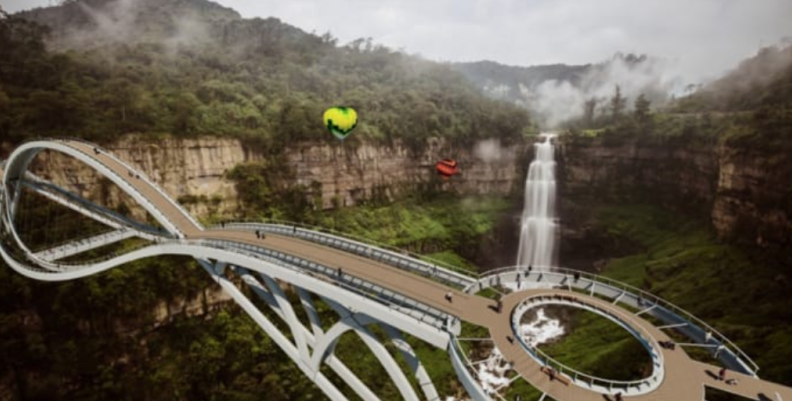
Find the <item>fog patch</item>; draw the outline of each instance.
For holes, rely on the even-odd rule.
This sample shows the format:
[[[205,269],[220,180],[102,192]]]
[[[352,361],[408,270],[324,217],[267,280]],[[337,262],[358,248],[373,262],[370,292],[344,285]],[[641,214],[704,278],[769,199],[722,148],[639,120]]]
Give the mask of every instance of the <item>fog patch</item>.
[[[116,0],[92,5],[86,2],[73,2],[74,6],[84,15],[87,23],[77,28],[69,28],[62,37],[53,38],[59,48],[87,48],[117,43],[157,43],[163,45],[168,53],[172,53],[180,48],[208,43],[211,39],[209,23],[197,13],[188,9],[170,8],[170,4],[151,0]]]
[[[486,139],[488,140],[481,141],[476,144],[473,151],[474,156],[487,164],[499,163],[506,163],[511,161],[515,158],[514,150],[510,148],[502,146],[500,140],[496,139]]]
[[[643,93],[652,103],[653,107],[665,105],[673,96],[685,94],[686,87],[678,64],[672,61],[631,55],[626,56],[616,55],[612,60],[591,67],[575,83],[565,80],[547,80],[532,88],[521,86],[519,91],[525,100],[524,104],[535,114],[535,118],[540,125],[551,128],[570,120],[583,117],[583,103],[590,99],[596,99],[599,113],[603,112],[618,85],[622,94],[627,100],[627,110],[631,110],[635,99]]]

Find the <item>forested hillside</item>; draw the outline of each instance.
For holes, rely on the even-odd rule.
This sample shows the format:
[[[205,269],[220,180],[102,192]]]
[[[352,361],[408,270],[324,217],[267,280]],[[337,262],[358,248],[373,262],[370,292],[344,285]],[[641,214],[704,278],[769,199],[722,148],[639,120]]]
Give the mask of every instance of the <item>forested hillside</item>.
[[[585,107],[593,106],[597,111],[601,111],[617,85],[625,96],[635,98],[641,95],[656,105],[665,104],[682,85],[680,78],[669,73],[669,60],[642,55],[617,53],[610,58],[595,64],[577,65],[556,64],[526,67],[508,66],[489,61],[470,63],[456,63],[451,66],[465,75],[490,97],[511,102],[529,110],[534,120],[545,129],[560,129],[566,124],[585,115]],[[625,110],[632,109],[632,104],[626,104]]]
[[[131,1],[70,1],[58,7],[21,13],[0,20],[0,136],[13,143],[34,136],[68,135],[106,142],[126,133],[165,134],[183,137],[201,135],[234,136],[272,145],[298,140],[328,138],[320,120],[324,108],[340,103],[357,109],[361,120],[352,141],[363,138],[387,141],[398,137],[420,146],[426,137],[441,136],[463,141],[479,137],[519,138],[530,124],[524,110],[483,97],[465,78],[448,67],[399,53],[362,39],[341,47],[328,33],[322,36],[309,34],[273,18],[248,20],[239,18],[235,12],[203,0]]]
[[[792,108],[792,43],[784,46],[772,46],[762,48],[755,56],[745,60],[729,73],[696,93],[679,101],[676,108],[680,111],[741,111],[752,110],[764,107],[784,108],[788,109]]]

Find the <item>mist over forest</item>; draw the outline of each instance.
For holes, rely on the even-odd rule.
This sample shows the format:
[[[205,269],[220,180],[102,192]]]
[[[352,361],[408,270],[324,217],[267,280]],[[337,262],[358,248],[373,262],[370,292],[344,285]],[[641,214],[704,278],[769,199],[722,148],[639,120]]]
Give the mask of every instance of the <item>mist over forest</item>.
[[[307,31],[295,22],[266,14],[246,19],[258,1],[238,10],[210,0],[64,0],[8,14],[0,9],[0,161],[29,139],[70,136],[96,143],[95,154],[116,152],[159,184],[210,232],[232,221],[287,221],[321,228],[400,249],[480,278],[514,262],[531,218],[532,184],[543,197],[543,227],[554,242],[553,263],[624,283],[676,303],[721,331],[756,360],[762,378],[792,386],[792,184],[792,41],[781,39],[758,43],[751,55],[726,70],[714,61],[707,75],[672,57],[633,46],[608,50],[607,56],[581,62],[517,65],[499,60],[463,61],[418,55],[414,49],[383,45],[393,36],[340,40],[338,31]],[[230,300],[218,300],[218,287],[192,258],[170,256],[139,260],[88,278],[56,284],[32,281],[0,262],[0,400],[321,400],[327,396],[256,323]],[[636,361],[644,346],[613,335],[612,327],[578,314],[556,311],[559,327],[584,327],[561,336],[545,349],[588,372],[644,378],[650,364]],[[456,21],[409,20],[423,29],[408,32],[428,42],[485,25],[529,3],[514,1],[498,8],[483,0],[468,9],[451,0],[352,3],[379,11],[368,20],[334,22],[372,27],[383,18],[398,26],[410,14],[402,4],[413,4],[420,14],[445,7]],[[44,151],[33,165],[43,168],[122,216],[139,206],[101,176]],[[527,46],[517,36],[502,39],[517,52],[537,52],[593,25],[591,41],[569,41],[572,50],[617,32],[605,22],[648,6],[620,0],[607,3],[580,2],[570,11],[615,10],[614,16],[587,16],[581,27],[561,24],[540,45]],[[401,393],[374,356],[352,334],[342,336],[335,354],[382,400],[398,399]],[[466,392],[446,352],[410,335],[406,339],[424,362],[443,401],[464,401]],[[51,220],[52,207],[33,202],[23,226],[33,240],[55,233],[67,241],[86,235],[71,209]],[[678,19],[698,28],[711,13],[738,14],[753,4],[692,3]],[[355,129],[342,141],[329,133],[322,113],[333,105],[356,109]],[[484,338],[485,345],[464,344],[468,358],[485,360],[493,350],[488,329],[464,322],[464,339]],[[523,381],[480,374],[509,384],[498,390],[504,399],[539,399],[543,394]],[[333,19],[347,4],[307,5],[289,0],[276,9],[303,8]],[[567,3],[557,13],[528,14],[517,25],[535,28],[543,18],[556,23]],[[312,296],[325,326],[338,317],[331,304]],[[297,286],[283,284],[284,295],[302,313]],[[496,301],[504,287],[481,289],[482,302]],[[342,267],[332,265],[323,281],[343,280]],[[87,255],[99,258],[125,248],[96,248]],[[354,392],[339,376],[329,378],[345,394]],[[690,351],[706,363],[716,363],[709,352]],[[496,354],[497,368],[509,372],[507,360]],[[267,241],[281,234],[257,233],[256,241]],[[682,31],[695,43],[702,31]],[[453,38],[467,50],[480,44]],[[418,392],[421,383],[408,375],[409,386]],[[439,170],[441,161],[453,166],[445,176]],[[708,392],[709,401],[733,401]],[[394,351],[381,329],[373,332]],[[718,19],[715,32],[729,25]],[[597,345],[597,352],[574,353]],[[658,0],[657,9],[674,8]]]

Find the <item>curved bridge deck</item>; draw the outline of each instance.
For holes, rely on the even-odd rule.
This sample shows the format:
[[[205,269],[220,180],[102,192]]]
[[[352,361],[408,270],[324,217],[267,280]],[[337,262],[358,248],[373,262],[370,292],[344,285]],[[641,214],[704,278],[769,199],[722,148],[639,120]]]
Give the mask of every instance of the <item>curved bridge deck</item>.
[[[535,387],[559,401],[601,401],[605,399],[601,393],[573,385],[566,385],[552,380],[540,370],[542,366],[527,354],[518,343],[508,341],[506,336],[515,336],[511,323],[511,311],[526,297],[536,295],[563,295],[608,311],[640,325],[639,329],[652,335],[655,340],[671,341],[667,335],[647,321],[620,307],[593,297],[562,290],[527,290],[510,293],[502,298],[503,306],[501,314],[493,308],[494,301],[450,287],[438,282],[365,257],[289,236],[268,234],[265,239],[259,239],[252,231],[239,229],[205,230],[178,205],[147,179],[138,175],[129,166],[102,150],[97,150],[93,145],[78,141],[58,140],[58,144],[64,145],[105,166],[119,179],[123,180],[159,211],[186,240],[206,240],[229,241],[278,251],[327,266],[341,268],[343,273],[378,285],[476,325],[488,328],[497,347],[506,358],[513,362],[514,370]],[[792,401],[792,389],[753,377],[730,372],[729,376],[739,379],[739,384],[731,386],[711,378],[708,372],[716,372],[721,368],[694,361],[680,348],[674,351],[662,349],[665,372],[663,382],[652,392],[642,395],[624,397],[629,399],[663,401],[703,400],[704,385],[756,400],[763,394],[771,400]],[[451,301],[447,300],[446,295],[451,293]]]

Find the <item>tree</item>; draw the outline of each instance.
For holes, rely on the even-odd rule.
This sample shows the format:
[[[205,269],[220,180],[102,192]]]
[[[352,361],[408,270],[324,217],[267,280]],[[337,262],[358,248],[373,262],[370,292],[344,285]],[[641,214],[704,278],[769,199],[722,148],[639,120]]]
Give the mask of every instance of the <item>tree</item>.
[[[589,128],[593,126],[595,112],[597,103],[597,99],[593,97],[584,102],[584,115],[583,120],[585,127]]]
[[[623,111],[627,102],[627,98],[622,97],[620,87],[619,85],[615,85],[614,95],[611,99],[611,106],[612,122],[617,122]]]
[[[634,113],[635,118],[639,125],[643,128],[647,125],[650,117],[650,107],[651,101],[647,100],[644,94],[640,94],[636,99],[634,104],[635,108]]]

